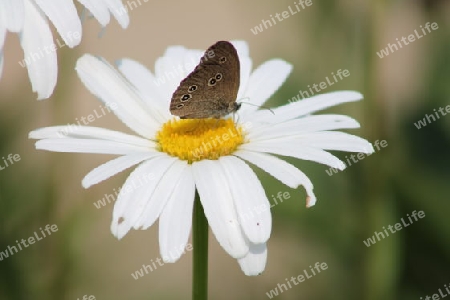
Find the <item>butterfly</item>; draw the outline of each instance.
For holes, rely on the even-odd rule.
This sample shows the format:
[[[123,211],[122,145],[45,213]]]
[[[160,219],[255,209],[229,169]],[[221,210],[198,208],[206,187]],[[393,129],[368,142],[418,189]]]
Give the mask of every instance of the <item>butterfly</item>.
[[[240,83],[240,64],[238,55],[236,49],[230,42],[224,41],[219,41],[208,48],[196,67],[185,79],[181,81],[178,87],[173,94],[170,105],[170,111],[172,115],[178,116],[182,119],[189,119],[220,118],[226,115],[237,111],[241,105],[236,102],[237,95]]]

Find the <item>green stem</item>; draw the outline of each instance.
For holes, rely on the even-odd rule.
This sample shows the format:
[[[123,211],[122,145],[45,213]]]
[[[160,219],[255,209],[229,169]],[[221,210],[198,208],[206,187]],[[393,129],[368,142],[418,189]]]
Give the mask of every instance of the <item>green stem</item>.
[[[198,193],[196,192],[194,201],[193,224],[193,267],[192,300],[206,300],[208,292],[208,223],[203,210]]]

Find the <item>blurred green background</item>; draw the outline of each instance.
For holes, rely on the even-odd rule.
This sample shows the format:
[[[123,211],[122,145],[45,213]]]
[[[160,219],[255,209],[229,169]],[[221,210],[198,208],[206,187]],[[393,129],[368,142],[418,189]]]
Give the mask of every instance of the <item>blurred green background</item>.
[[[84,22],[82,44],[74,49],[58,49],[59,77],[55,93],[50,99],[38,102],[32,93],[26,70],[19,65],[23,55],[17,35],[8,33],[5,49],[5,67],[0,84],[0,157],[19,153],[21,160],[0,172],[0,252],[48,224],[57,224],[58,232],[0,262],[0,299],[80,299],[85,295],[92,295],[99,299],[190,299],[192,253],[187,253],[175,264],[165,265],[137,280],[133,279],[132,273],[159,257],[157,224],[146,231],[132,231],[120,242],[109,231],[113,204],[98,209],[92,204],[122,185],[129,172],[122,173],[87,190],[81,188],[81,178],[93,168],[111,158],[105,155],[51,153],[35,150],[33,141],[27,139],[28,132],[39,127],[68,124],[98,108],[100,104],[84,87],[74,72],[75,61],[84,53],[101,55],[111,62],[124,57],[136,59],[153,70],[154,62],[168,46],[180,44],[190,48],[205,49],[218,40],[244,39],[248,42],[255,67],[268,59],[279,57],[295,65],[293,73],[269,102],[270,106],[282,105],[310,85],[319,83],[339,69],[348,69],[351,75],[323,91],[356,90],[364,93],[364,101],[329,108],[326,112],[351,115],[361,123],[361,129],[348,131],[372,141],[386,140],[388,146],[331,177],[327,173],[328,167],[310,162],[290,160],[313,180],[318,202],[313,208],[305,209],[304,189],[292,190],[259,171],[269,199],[279,192],[290,192],[291,198],[273,207],[273,227],[266,270],[260,277],[245,277],[234,259],[228,256],[211,235],[210,241],[209,278],[209,299],[268,299],[266,293],[292,276],[297,276],[316,262],[326,262],[329,269],[280,294],[276,299],[423,299],[450,284],[450,233],[448,187],[450,180],[450,117],[445,116],[418,130],[414,123],[450,103],[450,2],[429,0],[417,1],[313,1],[311,6],[256,35],[250,30],[273,15],[294,6],[294,1],[166,1],[141,1],[139,6],[129,12],[131,22],[128,29],[122,30],[114,20],[99,39],[101,28],[93,18]],[[385,227],[399,222],[414,210],[425,212],[426,217],[368,247],[363,242]],[[413,33],[428,22],[436,22],[440,28],[381,59],[377,53],[398,39]],[[111,114],[95,121],[95,126],[129,131]],[[335,153],[344,160],[347,153]]]

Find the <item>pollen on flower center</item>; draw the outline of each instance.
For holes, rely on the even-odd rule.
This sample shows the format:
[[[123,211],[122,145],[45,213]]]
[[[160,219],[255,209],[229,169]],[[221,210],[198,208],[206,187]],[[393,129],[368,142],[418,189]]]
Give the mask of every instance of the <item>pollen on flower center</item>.
[[[236,127],[234,123],[231,119],[181,119],[179,120],[173,119],[164,124],[156,136],[160,151],[165,152],[172,156],[175,156],[190,163],[204,159],[209,159],[214,160],[233,153],[239,145],[243,143],[244,140],[242,127]]]

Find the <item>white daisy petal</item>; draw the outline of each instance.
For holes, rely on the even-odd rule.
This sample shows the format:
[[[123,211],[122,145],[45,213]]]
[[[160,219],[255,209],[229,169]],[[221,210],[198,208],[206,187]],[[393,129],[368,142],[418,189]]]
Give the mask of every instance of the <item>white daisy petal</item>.
[[[245,275],[250,276],[255,276],[259,275],[264,271],[267,259],[267,247],[265,243],[260,244],[250,244],[250,248],[248,254],[244,257],[237,260],[241,268]]]
[[[261,142],[257,142],[241,145],[238,149],[259,152],[264,152],[271,153],[283,156],[287,156],[305,160],[313,161],[327,165],[337,169],[341,170],[345,169],[345,164],[340,160],[336,157],[329,153],[320,149],[302,145],[300,147],[297,143],[298,140],[294,139],[289,142],[281,143],[279,141],[275,140]]]
[[[229,42],[232,43],[235,48],[237,52],[240,57],[249,57],[249,49],[248,44],[246,41],[240,40],[233,40]]]
[[[134,170],[127,179],[120,191],[114,206],[113,215],[113,219],[111,225],[111,231],[119,240],[129,231],[136,221],[141,216],[142,211],[149,199],[147,198],[137,197],[145,191],[150,191],[155,189],[161,178],[175,161],[174,158],[166,156],[158,156],[143,163]]]
[[[187,51],[186,47],[180,46],[169,46],[166,50],[163,56],[158,59],[155,64],[155,73],[156,77],[161,77],[165,76],[178,82],[183,79],[183,75],[180,71],[184,64],[184,56]],[[169,72],[171,76],[167,76]]]
[[[116,131],[97,127],[69,125],[64,126],[57,126],[41,128],[33,131],[29,133],[29,139],[49,139],[53,138],[66,139],[79,139],[77,138],[92,139],[105,140],[128,144],[141,147],[146,147],[150,149],[155,149],[156,145],[155,141],[148,140],[137,136],[131,135]]]
[[[304,147],[319,148],[325,150],[332,150],[352,152],[373,153],[374,151],[373,146],[366,140],[356,136],[341,132],[325,131],[318,132],[301,134],[293,134],[288,136],[284,135],[278,138],[276,136],[267,140],[262,138],[259,140],[253,141],[253,144],[259,143],[264,144],[264,143],[277,144],[287,144],[294,143],[299,147]]]
[[[250,77],[252,66],[252,61],[249,57],[248,59],[240,59],[246,63],[241,64],[240,71],[240,85],[237,96],[237,99],[236,99],[238,103],[243,102],[249,102],[250,99],[248,99],[244,96],[245,90],[248,84]],[[249,105],[245,104],[243,104],[247,106]]]
[[[274,124],[265,124],[258,126],[257,124],[251,127],[246,137],[251,141],[271,139],[277,137],[289,136],[312,132],[328,130],[360,128],[360,124],[352,118],[342,115],[311,115],[296,119],[290,120],[282,123]]]
[[[137,88],[140,93],[146,97],[158,102],[161,106],[167,104],[167,99],[163,99],[163,94],[161,94],[157,86],[155,81],[155,77],[151,71],[146,67],[142,64],[132,59],[124,58],[117,61],[116,60],[116,64],[121,73]]]
[[[178,260],[183,253],[187,245],[192,224],[193,207],[195,194],[195,184],[194,182],[191,168],[187,166],[184,170],[177,184],[171,185],[174,187],[171,195],[161,214],[159,221],[159,238],[160,252],[164,262],[168,262],[172,263]]]
[[[342,132],[322,131],[318,132],[303,134],[298,136],[297,144],[303,144],[312,147],[320,148],[326,150],[334,150],[352,152],[373,153],[374,151],[373,146],[368,141],[357,136]],[[278,141],[283,142],[288,140],[288,138],[282,138]]]
[[[57,40],[59,46],[63,45],[73,48],[81,42],[82,32],[82,24],[73,0],[0,0],[0,76],[2,71],[3,59],[2,52],[4,35],[5,31],[15,32],[19,34],[21,46],[24,52],[24,59],[19,62],[21,66],[27,69],[33,92],[37,93],[38,100],[49,98],[53,93],[57,80],[57,53],[58,47],[54,42],[48,19],[53,23],[63,41]],[[101,23],[105,25],[110,21],[110,10],[116,17],[118,21],[123,27],[127,26],[129,21],[127,11],[120,0],[78,0],[91,10]]]
[[[248,45],[245,41],[231,41],[237,52],[239,57],[240,65],[240,85],[239,90],[237,96],[237,100],[242,99],[248,84],[252,68],[252,61],[249,56],[249,52]],[[247,101],[249,99],[243,99],[243,101]]]
[[[239,150],[233,154],[255,165],[277,179],[284,184],[294,189],[301,185],[303,186],[306,191],[308,197],[307,202],[308,206],[312,206],[317,200],[313,191],[313,185],[309,178],[300,170],[283,160],[268,154]]]
[[[91,171],[83,178],[82,182],[82,186],[86,189],[119,173],[133,166],[153,157],[158,156],[165,155],[159,152],[150,152],[146,153],[140,153],[125,155],[109,161],[97,167]]]
[[[80,78],[89,90],[95,95],[101,99],[104,103],[110,107],[118,107],[113,111],[119,119],[131,129],[146,138],[152,138],[159,127],[159,125],[152,116],[148,113],[147,108],[138,95],[135,89],[110,65],[105,61],[88,54],[85,55],[78,59],[76,69]]]
[[[164,98],[157,81],[154,75],[143,65],[131,59],[122,59],[116,63],[121,72],[136,88],[148,107],[156,112],[154,115],[161,124],[165,122],[170,116],[168,108],[168,103],[166,98]]]
[[[35,143],[36,149],[58,152],[87,153],[109,154],[124,155],[134,153],[147,152],[150,150],[146,147],[142,147],[128,144],[119,143],[112,141],[101,140],[85,139],[43,139],[45,140],[40,140]]]
[[[78,0],[85,8],[89,10],[92,15],[96,18],[103,28],[104,27],[110,22],[110,13],[107,6],[100,0]]]
[[[292,65],[280,59],[274,59],[264,63],[254,70],[249,79],[247,88],[243,95],[244,98],[248,98],[247,102],[252,103],[252,105],[243,105],[239,111],[241,116],[245,116],[245,114],[255,111],[272,96],[275,91],[277,91],[292,71]]]
[[[183,74],[181,79],[184,79],[187,75],[191,73],[199,63],[204,54],[204,51],[192,49],[185,49],[185,53],[184,54],[182,64],[183,62],[182,74]]]
[[[163,57],[158,58],[155,63],[155,74],[156,80],[159,84],[160,91],[163,95],[165,99],[170,99],[182,80],[188,75],[183,71],[184,67],[184,57],[187,51],[185,47],[179,46],[173,46],[168,48],[165,52]],[[199,64],[200,57],[196,63]]]
[[[72,0],[34,0],[43,12],[44,12],[54,25],[67,46],[68,45],[71,48],[79,44],[81,40],[82,32],[81,22],[78,15],[76,8]]]
[[[195,67],[199,64],[200,60],[204,54],[204,52],[199,50],[189,50],[180,46],[172,46],[165,51],[164,56],[159,58],[155,63],[155,77],[154,81],[158,89],[158,91],[162,96],[165,101],[163,106],[168,112],[170,102],[166,100],[171,98],[174,92],[184,78],[193,71]]]
[[[233,154],[257,166],[271,175],[286,185],[294,189],[295,189],[300,185],[307,185],[312,188],[312,184],[304,174],[304,173],[292,165],[283,160],[268,154],[242,150],[238,150]]]
[[[28,73],[32,86],[32,90],[38,94],[38,100],[44,99],[50,97],[53,92],[57,79],[57,70],[56,47],[46,18],[35,6],[30,0],[24,1],[25,9],[25,19],[23,29],[20,38],[21,45],[24,51],[25,59],[29,61],[28,68]]]
[[[5,28],[9,31],[14,32],[18,32],[22,30],[24,23],[25,8],[24,7],[24,1],[20,0],[0,0],[0,28]]]
[[[295,102],[273,109],[273,113],[267,110],[259,110],[250,116],[253,122],[272,123],[279,123],[316,112],[332,106],[335,106],[342,103],[357,101],[361,100],[364,97],[359,92],[351,91],[337,91],[318,95],[299,101]]]
[[[266,196],[263,188],[255,173],[246,163],[238,158],[231,156],[224,156],[218,160],[223,169],[226,176],[239,219],[239,223],[250,242],[255,243],[264,243],[270,238],[271,227],[272,223],[270,209],[270,204]]]
[[[116,19],[122,28],[127,28],[130,22],[127,10],[123,4],[121,0],[103,0],[105,4]],[[93,1],[99,1],[97,0],[90,0]]]
[[[184,170],[188,165],[186,161],[176,160],[171,157],[175,161],[160,178],[155,188],[142,190],[136,197],[141,198],[148,199],[144,207],[142,207],[140,216],[134,220],[133,225],[134,229],[146,229],[153,225],[153,223],[157,220],[169,198],[173,192],[173,185],[179,181]]]
[[[243,258],[248,252],[249,246],[244,236],[238,221],[238,217],[236,213],[227,179],[218,162],[209,160],[203,160],[191,164],[196,185],[204,211],[211,229],[219,243],[229,255],[235,258]]]
[[[182,59],[181,64],[181,68],[178,65],[177,68],[179,68],[179,73],[182,75],[179,77],[179,81],[175,88],[177,88],[178,87],[180,82],[190,74],[200,62],[200,61],[204,54],[204,51],[198,50],[185,49]],[[175,89],[170,93],[170,99]]]

